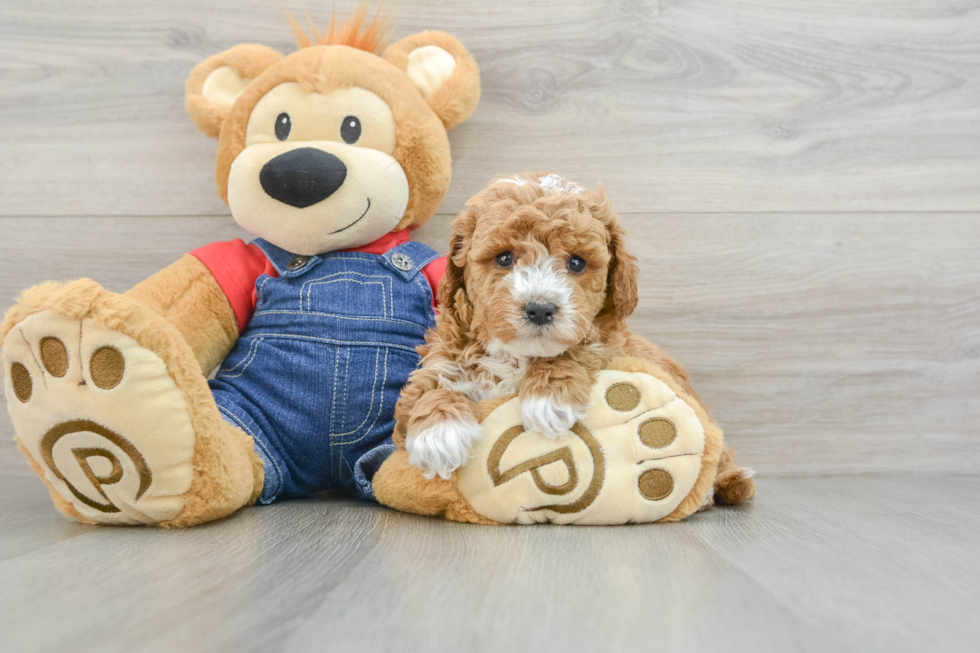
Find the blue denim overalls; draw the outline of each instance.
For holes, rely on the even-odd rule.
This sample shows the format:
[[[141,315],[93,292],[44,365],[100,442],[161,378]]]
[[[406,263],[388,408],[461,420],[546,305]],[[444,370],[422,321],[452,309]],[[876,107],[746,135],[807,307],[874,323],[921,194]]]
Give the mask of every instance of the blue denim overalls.
[[[425,244],[408,241],[382,254],[335,252],[309,257],[297,257],[261,239],[255,241],[279,273],[278,279],[262,274],[256,283],[258,301],[252,318],[209,385],[224,419],[252,436],[265,466],[265,486],[258,503],[330,489],[341,489],[360,498],[374,499],[370,478],[393,450],[394,407],[404,384],[420,359],[414,348],[424,342],[424,333],[435,324],[431,289],[421,270],[439,255]]]

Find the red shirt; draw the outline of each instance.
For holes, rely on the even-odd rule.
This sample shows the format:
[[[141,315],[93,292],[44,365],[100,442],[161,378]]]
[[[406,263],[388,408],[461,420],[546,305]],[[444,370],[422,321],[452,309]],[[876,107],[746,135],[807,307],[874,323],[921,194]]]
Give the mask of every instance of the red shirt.
[[[276,269],[257,245],[244,243],[241,239],[213,243],[190,252],[206,266],[215,278],[235,312],[240,332],[244,330],[256,307],[257,299],[256,281],[261,276],[279,277]],[[367,245],[342,251],[381,254],[410,240],[410,232],[407,228],[397,232],[390,233]],[[433,295],[433,307],[437,305],[435,298],[438,283],[445,271],[447,264],[447,257],[439,257],[424,267],[421,272],[428,282]]]

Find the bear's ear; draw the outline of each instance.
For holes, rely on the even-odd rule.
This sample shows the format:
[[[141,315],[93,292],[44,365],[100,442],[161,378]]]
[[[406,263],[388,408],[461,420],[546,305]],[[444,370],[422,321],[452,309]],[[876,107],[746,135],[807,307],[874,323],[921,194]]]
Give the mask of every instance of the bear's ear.
[[[404,71],[448,130],[469,118],[475,110],[480,98],[480,85],[479,68],[464,46],[454,37],[444,32],[428,31],[406,37],[388,47],[383,56],[390,63]]]
[[[221,126],[234,102],[254,78],[283,58],[282,54],[265,46],[254,44],[241,44],[209,58],[195,67],[186,83],[186,108],[198,129],[209,137],[218,138]]]

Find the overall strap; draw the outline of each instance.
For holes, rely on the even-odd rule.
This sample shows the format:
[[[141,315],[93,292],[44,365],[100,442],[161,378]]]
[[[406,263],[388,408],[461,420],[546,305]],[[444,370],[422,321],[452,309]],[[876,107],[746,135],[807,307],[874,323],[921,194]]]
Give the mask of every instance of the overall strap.
[[[380,255],[372,254],[354,254],[368,259],[378,256],[381,264],[395,274],[407,281],[411,280],[427,265],[440,256],[438,253],[427,245],[412,241],[407,241]],[[320,256],[301,256],[292,254],[262,239],[255,239],[254,243],[264,252],[281,277],[292,277],[301,275],[326,258],[331,258],[331,253]]]
[[[440,256],[438,253],[430,247],[422,243],[412,241],[408,241],[395,247],[381,255],[381,261],[384,266],[402,278],[408,281],[415,277],[424,267]]]
[[[311,269],[322,260],[320,256],[305,256],[295,255],[270,243],[262,238],[251,241],[264,252],[281,277],[289,277],[298,276]]]

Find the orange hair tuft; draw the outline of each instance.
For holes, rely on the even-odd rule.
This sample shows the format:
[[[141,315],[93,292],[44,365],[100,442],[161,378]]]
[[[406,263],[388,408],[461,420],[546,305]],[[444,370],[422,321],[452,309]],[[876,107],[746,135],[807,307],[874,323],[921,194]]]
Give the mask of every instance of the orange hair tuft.
[[[304,12],[312,33],[312,39],[284,5],[284,10],[299,47],[304,48],[316,45],[343,45],[380,55],[388,43],[391,33],[389,28],[391,20],[390,12],[381,15],[382,4],[367,24],[368,0],[364,0],[342,26],[338,25],[336,8],[333,11],[331,20],[326,32],[322,36],[304,8]]]

